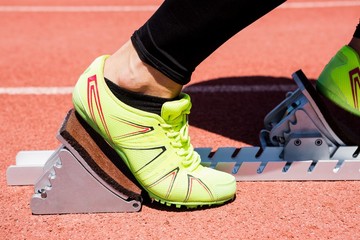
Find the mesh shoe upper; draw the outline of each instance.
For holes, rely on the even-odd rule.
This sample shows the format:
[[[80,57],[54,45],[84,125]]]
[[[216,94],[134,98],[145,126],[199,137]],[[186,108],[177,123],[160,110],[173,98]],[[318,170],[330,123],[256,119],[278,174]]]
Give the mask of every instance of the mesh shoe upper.
[[[356,115],[360,116],[360,59],[358,54],[351,48],[347,46],[343,46],[337,53],[330,61],[326,66],[321,74],[318,79],[317,83],[316,83],[318,91],[327,98],[344,109]]]
[[[188,133],[188,123],[187,116],[190,112],[191,106],[190,96],[182,93],[179,100],[167,102],[163,105],[161,115],[150,113],[128,106],[115,97],[105,83],[103,75],[103,67],[107,56],[103,56],[96,59],[82,75],[74,88],[73,97],[73,102],[76,110],[87,122],[91,126],[102,135],[107,142],[117,151],[141,185],[148,191],[151,197],[161,201],[182,205],[197,205],[221,203],[234,197],[236,186],[235,178],[229,174],[204,167],[200,163],[200,158],[191,145]]]

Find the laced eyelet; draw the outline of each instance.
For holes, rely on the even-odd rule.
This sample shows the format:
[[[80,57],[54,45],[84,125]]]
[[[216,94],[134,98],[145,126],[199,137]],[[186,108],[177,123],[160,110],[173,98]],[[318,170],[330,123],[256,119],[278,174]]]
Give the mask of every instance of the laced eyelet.
[[[181,162],[183,166],[189,168],[190,170],[198,167],[201,161],[198,155],[194,150],[190,143],[190,138],[188,134],[188,130],[189,124],[188,126],[186,114],[189,114],[184,112],[184,114],[167,122],[158,124],[164,131],[165,136],[169,139],[169,145],[174,148],[175,152],[182,160]]]

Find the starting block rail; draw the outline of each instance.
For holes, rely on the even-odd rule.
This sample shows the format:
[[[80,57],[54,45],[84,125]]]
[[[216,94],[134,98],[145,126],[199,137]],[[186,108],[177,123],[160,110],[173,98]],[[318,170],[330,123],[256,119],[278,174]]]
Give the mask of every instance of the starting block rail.
[[[237,181],[324,181],[347,180],[360,180],[360,154],[357,154],[358,146],[343,146],[339,147],[331,159],[323,160],[309,160],[285,161],[280,158],[283,148],[279,147],[268,147],[258,156],[259,152],[261,152],[260,147],[246,147],[239,149],[234,147],[220,148],[214,151],[212,148],[196,148],[195,151],[198,152],[202,160],[202,165],[226,172],[234,175]],[[45,150],[43,151],[23,151],[19,152],[16,158],[16,165],[9,166],[7,170],[7,185],[35,185],[46,170],[45,164],[48,160],[56,151]]]
[[[307,160],[285,161],[280,157],[284,148],[278,147],[271,147],[265,148],[259,156],[260,147],[249,147],[241,148],[239,152],[237,148],[221,148],[212,153],[210,148],[201,148],[197,150],[201,156],[203,165],[233,174],[237,181],[323,181],[346,180],[360,180],[360,156],[355,154],[358,149],[356,146],[351,147],[347,146],[343,146],[338,148],[334,155],[331,159],[323,160]]]

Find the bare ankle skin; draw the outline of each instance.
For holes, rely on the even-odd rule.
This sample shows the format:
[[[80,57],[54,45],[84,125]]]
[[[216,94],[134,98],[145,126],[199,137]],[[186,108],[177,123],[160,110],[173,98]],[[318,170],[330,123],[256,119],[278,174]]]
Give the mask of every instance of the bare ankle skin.
[[[360,54],[360,39],[358,38],[352,38],[348,45],[348,46],[352,48],[359,54]]]
[[[130,40],[106,60],[104,68],[104,77],[121,87],[130,91],[140,93],[147,95],[165,98],[174,98],[179,95],[183,86],[176,83],[154,68],[142,62],[132,44]]]

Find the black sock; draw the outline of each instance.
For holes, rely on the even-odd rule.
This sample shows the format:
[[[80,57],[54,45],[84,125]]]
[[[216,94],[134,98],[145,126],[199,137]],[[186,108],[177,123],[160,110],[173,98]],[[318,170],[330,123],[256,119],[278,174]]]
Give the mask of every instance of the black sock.
[[[360,39],[360,21],[359,24],[358,24],[354,33],[353,37],[358,38]]]
[[[107,85],[113,94],[120,100],[124,103],[132,107],[148,112],[154,113],[160,115],[161,115],[161,112],[162,106],[165,102],[172,101],[177,99],[179,98],[170,99],[157,97],[153,96],[145,95],[129,91],[120,87],[109,80],[105,78],[105,81]]]

